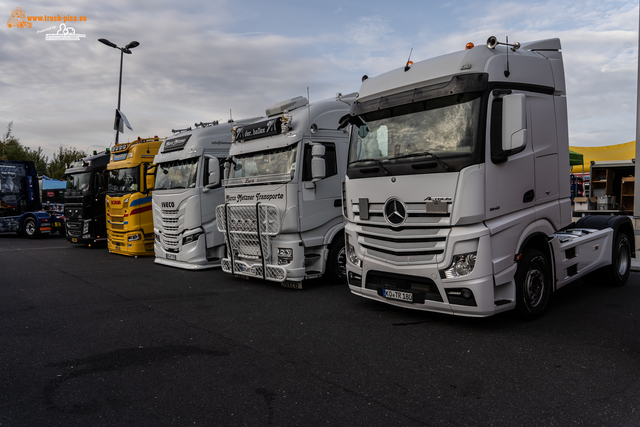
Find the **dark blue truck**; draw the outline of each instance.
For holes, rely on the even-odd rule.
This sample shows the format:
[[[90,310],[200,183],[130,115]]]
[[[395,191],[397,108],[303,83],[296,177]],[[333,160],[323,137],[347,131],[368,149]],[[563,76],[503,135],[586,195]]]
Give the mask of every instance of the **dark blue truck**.
[[[64,230],[64,217],[46,212],[42,210],[38,178],[35,166],[32,161],[22,161],[0,160],[0,232],[16,232],[26,237],[32,238],[62,230]]]

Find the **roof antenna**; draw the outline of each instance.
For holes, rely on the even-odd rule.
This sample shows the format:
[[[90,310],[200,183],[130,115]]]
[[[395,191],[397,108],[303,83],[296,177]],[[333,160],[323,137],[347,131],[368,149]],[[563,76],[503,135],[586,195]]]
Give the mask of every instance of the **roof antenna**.
[[[507,67],[507,68],[504,73],[505,77],[507,77],[508,78],[510,74],[509,65],[509,53],[508,55],[509,49],[507,49],[506,63]],[[506,38],[506,44],[509,45],[508,36]]]
[[[522,46],[518,41],[510,45],[506,36],[506,43],[499,42],[495,36],[490,36],[487,41],[487,47],[490,49],[494,49],[498,45],[502,45],[511,46],[511,50],[515,52]],[[509,49],[507,49],[507,68],[504,73],[505,77],[509,77],[510,73],[509,66],[509,58],[508,53]]]
[[[230,118],[228,122],[229,123],[233,123],[232,115],[232,111],[230,108]]]
[[[307,98],[308,102],[307,104],[308,118],[310,127],[310,131],[311,133],[315,133],[317,129],[317,125],[316,127],[313,126],[311,122],[310,107],[310,96],[309,87],[307,87]]]
[[[410,68],[410,67],[413,63],[410,59],[412,52],[413,48],[411,48],[409,56],[406,64],[404,70],[406,73]]]

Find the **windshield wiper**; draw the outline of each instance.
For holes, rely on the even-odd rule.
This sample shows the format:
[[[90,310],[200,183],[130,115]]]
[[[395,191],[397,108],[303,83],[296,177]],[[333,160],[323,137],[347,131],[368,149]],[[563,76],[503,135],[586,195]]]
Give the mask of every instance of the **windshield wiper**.
[[[356,163],[359,163],[367,161],[371,161],[375,162],[382,168],[385,173],[385,175],[390,175],[390,173],[384,166],[380,160],[371,158],[372,159],[364,159],[356,160],[352,162],[349,163],[349,165],[352,165]]]
[[[442,167],[447,171],[449,171],[450,167],[436,156],[436,155],[428,151],[421,151],[423,152],[411,153],[391,158],[388,160],[393,160],[412,157],[426,156],[430,156]]]

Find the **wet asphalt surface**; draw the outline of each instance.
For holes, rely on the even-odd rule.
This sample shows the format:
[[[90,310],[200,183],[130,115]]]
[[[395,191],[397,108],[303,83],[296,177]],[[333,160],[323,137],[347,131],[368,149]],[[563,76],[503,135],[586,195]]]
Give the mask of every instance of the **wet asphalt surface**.
[[[527,323],[506,314],[480,319],[455,317],[401,309],[355,297],[345,285],[334,285],[318,280],[307,283],[304,290],[285,289],[277,284],[234,278],[218,270],[186,271],[154,264],[152,258],[131,258],[107,253],[106,249],[75,246],[56,236],[29,241],[10,234],[0,234],[0,426],[298,426],[321,425],[378,426],[640,426],[640,273],[633,273],[625,288],[611,288],[601,283],[578,282],[555,294],[544,317]]]

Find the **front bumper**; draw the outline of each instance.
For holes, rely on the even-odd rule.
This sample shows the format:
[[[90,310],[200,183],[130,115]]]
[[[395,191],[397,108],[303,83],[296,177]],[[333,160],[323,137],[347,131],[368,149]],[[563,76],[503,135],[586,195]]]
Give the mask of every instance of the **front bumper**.
[[[200,236],[197,241],[183,245],[180,243],[178,247],[170,250],[163,245],[162,241],[163,237],[157,233],[154,245],[155,263],[178,268],[194,270],[195,269],[206,269],[220,267],[221,263],[220,261],[225,251],[225,245],[220,245],[209,248],[206,247],[206,239],[204,235]]]
[[[125,233],[114,232],[109,230],[107,241],[109,251],[113,253],[129,256],[150,256],[154,255],[154,243],[153,234],[149,235],[145,235],[142,230],[133,231]],[[138,240],[129,240],[130,238],[134,238],[138,236]]]
[[[72,221],[67,219],[66,224],[66,233],[68,242],[80,244],[89,244],[106,241],[106,236],[97,236],[93,229],[95,225],[93,221],[90,220]],[[85,229],[85,223],[89,221],[88,230]]]
[[[279,282],[284,282],[287,278],[287,269],[281,266],[267,264],[263,267],[263,263],[251,263],[240,260],[234,260],[233,269],[232,268],[232,263],[230,258],[224,258],[221,265],[223,272],[232,273],[237,275],[262,279]],[[265,273],[263,276],[263,270]]]
[[[405,308],[457,315],[480,317],[489,316],[513,307],[506,301],[496,302],[494,281],[492,270],[490,239],[488,234],[473,237],[478,239],[476,264],[472,273],[464,277],[444,278],[440,271],[449,267],[452,259],[451,249],[458,242],[463,242],[470,237],[461,233],[456,236],[452,234],[449,239],[444,259],[441,263],[396,265],[365,255],[359,249],[358,253],[362,263],[360,268],[351,262],[347,261],[347,272],[349,288],[353,294],[374,300]],[[351,242],[357,242],[357,234],[348,223],[346,231]],[[403,298],[411,300],[406,302]]]

